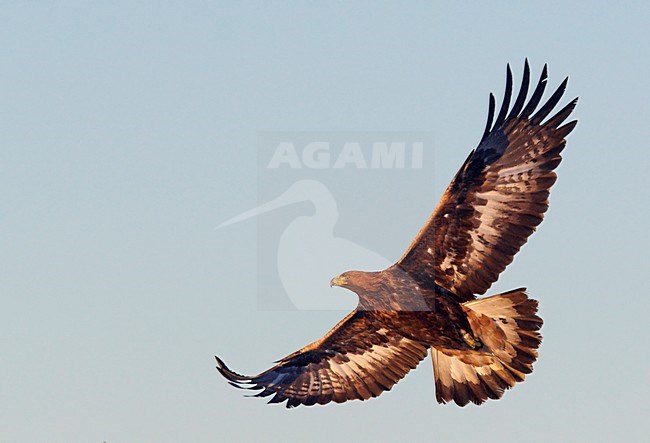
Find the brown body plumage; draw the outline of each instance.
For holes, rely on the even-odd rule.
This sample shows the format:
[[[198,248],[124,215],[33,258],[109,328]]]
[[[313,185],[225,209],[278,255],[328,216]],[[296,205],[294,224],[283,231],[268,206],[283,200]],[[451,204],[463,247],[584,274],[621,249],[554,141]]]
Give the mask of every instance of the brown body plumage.
[[[453,349],[468,349],[477,346],[472,342],[471,327],[460,303],[450,294],[445,295],[444,289],[435,286],[431,287],[419,284],[400,267],[396,265],[385,270],[376,272],[348,271],[332,280],[330,284],[350,289],[359,296],[358,310],[370,312],[387,327],[399,331],[403,336],[417,341],[424,342],[431,346],[438,346]]]
[[[529,83],[529,68],[526,62],[520,91],[511,109],[512,76],[508,66],[505,99],[493,125],[495,101],[491,94],[488,121],[479,146],[471,153],[447,189],[435,211],[401,259],[392,267],[380,272],[349,271],[333,279],[330,284],[353,290],[359,297],[358,307],[321,339],[280,360],[276,366],[256,376],[248,377],[233,372],[217,357],[218,369],[233,385],[261,391],[255,396],[272,396],[270,403],[287,401],[287,406],[322,404],[374,397],[389,389],[432,351],[437,400],[442,403],[453,401],[462,406],[470,402],[480,404],[488,399],[496,399],[531,372],[541,340],[539,332],[543,321],[537,316],[537,302],[527,297],[523,288],[477,300],[474,296],[484,293],[498,277],[540,222],[548,206],[549,189],[556,179],[554,170],[560,162],[566,136],[575,126],[575,121],[562,125],[575,106],[577,98],[548,120],[544,121],[560,99],[566,87],[567,79],[541,108],[535,112],[545,89],[547,74],[546,65],[530,99],[526,102]]]

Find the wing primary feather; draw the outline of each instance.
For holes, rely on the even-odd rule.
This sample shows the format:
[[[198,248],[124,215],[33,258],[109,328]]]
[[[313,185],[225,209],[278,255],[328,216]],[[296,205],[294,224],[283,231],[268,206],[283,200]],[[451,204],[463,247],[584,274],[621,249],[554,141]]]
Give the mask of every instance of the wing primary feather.
[[[238,389],[250,389],[250,388],[245,386],[245,385],[238,384],[234,382],[230,381],[228,381],[228,384]],[[223,373],[222,374],[223,376]]]
[[[489,103],[488,116],[484,132],[481,139],[482,143],[489,134],[491,129],[495,111],[496,103],[494,95],[490,92],[489,99]]]
[[[511,111],[507,118],[509,120],[517,116],[523,107],[528,91],[530,79],[530,70],[527,58],[525,61],[523,78],[518,95]]]
[[[550,119],[549,118],[548,122],[544,125],[552,128],[556,128],[565,121],[574,109],[578,102],[578,98],[576,97],[556,114]]]
[[[507,74],[505,91],[503,101],[496,121],[494,125],[495,128],[499,128],[505,120],[505,118],[509,108],[512,91],[512,84],[513,82],[511,69],[509,63],[507,66]]]
[[[227,379],[231,382],[238,383],[250,383],[251,379],[248,377],[242,375],[230,370],[224,362],[217,356],[215,356],[217,363],[217,368],[220,373]]]
[[[566,77],[559,87],[541,108],[537,112],[532,118],[531,121],[532,124],[540,124],[552,110],[559,101],[565,92],[568,81],[568,77]]]
[[[545,63],[539,81],[532,95],[530,100],[521,113],[521,117],[526,119],[533,113],[540,101],[545,89],[547,83],[548,73],[548,69]]]
[[[567,135],[574,129],[577,124],[577,120],[573,120],[558,128],[557,131],[556,135],[559,137],[563,138]]]

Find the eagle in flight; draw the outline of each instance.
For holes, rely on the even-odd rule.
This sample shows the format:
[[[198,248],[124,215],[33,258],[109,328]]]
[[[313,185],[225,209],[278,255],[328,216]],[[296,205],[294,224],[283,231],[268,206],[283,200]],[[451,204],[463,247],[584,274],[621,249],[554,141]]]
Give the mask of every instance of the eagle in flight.
[[[332,279],[330,285],[345,287],[358,295],[358,307],[320,339],[278,361],[275,366],[255,376],[241,375],[231,370],[216,356],[218,371],[234,386],[258,391],[254,396],[271,397],[269,403],[287,402],[287,407],[369,399],[389,390],[431,352],[437,402],[454,402],[461,406],[497,398],[531,372],[541,340],[542,319],[536,315],[538,302],[529,298],[523,288],[479,299],[475,297],[486,292],[541,222],[548,207],[549,190],[556,180],[555,168],[559,165],[566,138],[578,121],[563,124],[576,106],[577,98],[547,119],[565,92],[568,77],[538,110],[547,82],[546,64],[529,100],[530,69],[526,60],[520,89],[511,108],[512,74],[508,64],[504,99],[495,121],[495,98],[490,94],[487,124],[477,148],[472,151],[445,191],[438,206],[403,256],[392,266],[380,272],[348,271]]]

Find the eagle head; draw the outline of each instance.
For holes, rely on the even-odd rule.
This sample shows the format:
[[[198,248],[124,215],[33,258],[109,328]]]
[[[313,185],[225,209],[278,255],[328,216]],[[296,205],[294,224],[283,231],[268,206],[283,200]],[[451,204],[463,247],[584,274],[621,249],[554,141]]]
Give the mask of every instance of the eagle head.
[[[347,271],[334,278],[330,282],[330,286],[337,286],[349,289],[355,292],[370,290],[374,285],[373,284],[376,279],[377,272],[351,271]]]

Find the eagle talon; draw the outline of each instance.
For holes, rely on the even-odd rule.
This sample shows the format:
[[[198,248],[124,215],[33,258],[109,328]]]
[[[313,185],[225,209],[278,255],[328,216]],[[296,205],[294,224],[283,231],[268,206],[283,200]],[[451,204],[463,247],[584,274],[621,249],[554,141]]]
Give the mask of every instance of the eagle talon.
[[[460,331],[462,335],[462,337],[466,344],[472,349],[479,349],[481,348],[483,344],[482,343],[479,339],[474,337],[473,335],[462,329]]]

